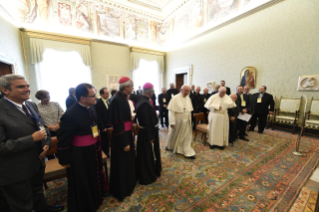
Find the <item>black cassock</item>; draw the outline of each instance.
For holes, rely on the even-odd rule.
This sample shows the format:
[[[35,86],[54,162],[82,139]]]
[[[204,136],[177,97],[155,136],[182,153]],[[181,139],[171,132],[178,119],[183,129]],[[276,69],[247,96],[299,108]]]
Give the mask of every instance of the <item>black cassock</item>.
[[[110,193],[121,202],[126,196],[131,196],[136,184],[135,157],[134,143],[133,138],[132,131],[129,126],[132,126],[132,120],[130,108],[127,98],[125,94],[119,91],[115,94],[109,107],[108,121],[113,127],[111,149]],[[130,144],[130,151],[127,152],[123,149]]]
[[[68,212],[81,212],[96,211],[101,205],[103,198],[103,191],[108,190],[107,179],[102,166],[101,144],[98,140],[97,142],[87,146],[76,146],[75,140],[89,137],[91,141],[93,138],[91,126],[97,123],[96,113],[94,107],[86,108],[77,103],[65,112],[61,119],[60,128],[57,137],[59,141],[57,145],[57,156],[61,165],[65,165],[69,164],[71,168],[67,168],[68,188]]]
[[[136,106],[136,116],[140,125],[138,138],[137,145],[137,164],[136,162],[138,180],[141,185],[145,185],[150,184],[156,181],[157,177],[159,177],[162,169],[160,152],[160,148],[158,130],[158,119],[156,114],[154,108],[147,97],[143,96],[139,101]],[[151,140],[155,140],[153,144],[150,143]]]

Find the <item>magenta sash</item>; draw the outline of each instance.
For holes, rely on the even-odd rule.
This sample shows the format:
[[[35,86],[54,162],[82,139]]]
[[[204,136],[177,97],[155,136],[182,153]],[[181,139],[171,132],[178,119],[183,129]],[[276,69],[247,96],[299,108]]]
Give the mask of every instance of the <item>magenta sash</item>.
[[[127,122],[124,122],[125,131],[131,131],[132,129],[132,123],[134,122],[130,121],[125,121]]]
[[[74,136],[73,140],[72,141],[72,145],[75,146],[80,146],[78,147],[85,146],[89,146],[94,144],[98,141],[98,137],[94,138],[93,135],[84,135],[82,136]]]

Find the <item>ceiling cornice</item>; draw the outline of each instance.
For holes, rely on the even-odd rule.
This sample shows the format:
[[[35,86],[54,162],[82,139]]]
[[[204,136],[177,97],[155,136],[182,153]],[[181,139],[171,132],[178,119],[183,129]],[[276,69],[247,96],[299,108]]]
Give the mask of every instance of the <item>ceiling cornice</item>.
[[[147,54],[151,54],[161,56],[165,56],[165,52],[153,51],[155,50],[141,48],[137,47],[132,47],[130,48],[131,52],[135,52]]]

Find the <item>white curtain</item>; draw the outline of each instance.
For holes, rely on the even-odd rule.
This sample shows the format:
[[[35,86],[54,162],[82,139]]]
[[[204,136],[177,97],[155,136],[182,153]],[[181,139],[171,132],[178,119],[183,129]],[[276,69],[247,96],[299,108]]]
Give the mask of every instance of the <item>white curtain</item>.
[[[65,111],[65,103],[66,99],[69,94],[68,92],[69,88],[74,87],[81,83],[92,83],[91,74],[91,68],[83,63],[82,59],[79,53],[75,51],[69,52],[62,52],[51,49],[45,49],[43,56],[43,61],[39,63],[35,64],[36,75],[38,90],[46,90],[50,93],[51,101],[58,102]]]
[[[68,52],[75,51],[79,53],[82,59],[84,64],[91,67],[92,65],[90,52],[90,48],[88,45],[84,45],[72,43],[48,40],[35,38],[30,38],[32,64],[36,64],[42,62],[43,60],[43,55],[45,50],[49,48],[59,51]]]

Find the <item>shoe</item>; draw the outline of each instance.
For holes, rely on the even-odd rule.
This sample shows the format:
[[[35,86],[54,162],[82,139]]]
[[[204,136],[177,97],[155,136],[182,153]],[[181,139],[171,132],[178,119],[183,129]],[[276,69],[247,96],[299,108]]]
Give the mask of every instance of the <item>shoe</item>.
[[[243,135],[248,136],[248,134],[246,133]]]
[[[222,149],[220,150],[224,150],[226,148],[223,146],[218,148]]]
[[[211,149],[214,149],[216,147],[213,145],[209,145],[210,150]]]
[[[104,197],[108,197],[112,195],[108,192],[110,191],[104,191],[102,196]]]
[[[244,137],[239,138],[242,140],[248,141],[250,140]]]
[[[259,134],[263,134],[263,132],[262,131],[258,131]]]
[[[254,129],[249,129],[246,131],[254,131]]]
[[[165,149],[167,151],[174,151],[170,149],[169,150],[167,146]]]
[[[190,159],[195,159],[195,155],[193,156],[191,156],[187,157],[189,156],[184,156],[185,158]]]
[[[59,205],[53,206],[49,206],[49,205],[45,208],[47,209],[45,209],[40,212],[58,212],[63,210],[64,208],[64,206]]]

